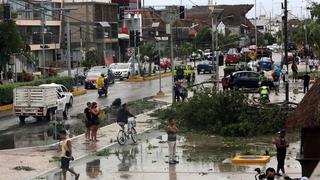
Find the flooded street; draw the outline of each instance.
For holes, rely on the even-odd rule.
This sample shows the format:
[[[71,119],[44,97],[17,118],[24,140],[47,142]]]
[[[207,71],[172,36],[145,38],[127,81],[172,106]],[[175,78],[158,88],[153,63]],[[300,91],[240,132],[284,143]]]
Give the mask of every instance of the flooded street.
[[[177,160],[180,160],[178,165],[168,165],[168,146],[166,142],[166,137],[165,132],[154,130],[139,137],[140,140],[138,145],[129,144],[125,146],[113,145],[107,149],[111,151],[106,157],[91,155],[71,164],[75,171],[81,173],[80,179],[119,179],[142,180],[162,180],[169,179],[167,180],[210,179],[236,179],[254,179],[254,168],[258,167],[264,169],[270,166],[275,166],[274,160],[267,164],[241,165],[235,165],[230,163],[230,159],[237,153],[244,152],[246,148],[260,150],[262,154],[264,149],[253,145],[255,141],[269,147],[272,152],[273,145],[268,143],[272,140],[270,136],[255,138],[257,139],[224,138],[220,137],[192,134],[186,134],[178,138],[177,151]],[[62,179],[62,175],[60,170],[56,170],[38,178],[42,179],[51,180]],[[288,159],[288,164],[292,167],[298,167],[298,161]],[[296,134],[292,134],[288,139],[296,140]],[[68,178],[72,178],[69,173]]]

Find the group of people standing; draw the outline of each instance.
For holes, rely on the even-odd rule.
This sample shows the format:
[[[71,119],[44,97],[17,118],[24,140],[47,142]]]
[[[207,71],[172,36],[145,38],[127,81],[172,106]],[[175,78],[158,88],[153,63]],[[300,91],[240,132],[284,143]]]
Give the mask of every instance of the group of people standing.
[[[99,116],[98,116],[100,111],[102,111],[98,107],[96,102],[87,102],[87,106],[84,111],[84,121],[86,129],[85,134],[86,141],[98,142],[97,141],[97,133],[98,127],[100,123]]]
[[[183,82],[182,80],[178,80],[175,82],[174,89],[174,93],[176,102],[180,102],[181,100],[184,101],[187,97],[188,96],[188,92],[187,88],[183,86]]]
[[[310,71],[316,70],[317,72],[319,67],[320,61],[318,58],[312,58],[308,60],[308,63],[307,61]]]

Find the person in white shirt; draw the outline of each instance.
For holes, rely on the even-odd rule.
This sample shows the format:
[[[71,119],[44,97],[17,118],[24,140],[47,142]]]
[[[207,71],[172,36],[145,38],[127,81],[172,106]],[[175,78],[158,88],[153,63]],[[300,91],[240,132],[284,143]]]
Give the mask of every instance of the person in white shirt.
[[[320,59],[316,58],[314,60],[314,66],[316,71],[318,71],[319,64],[319,60]]]
[[[308,62],[310,72],[311,71],[313,70],[314,63],[313,65],[313,59],[311,57]]]

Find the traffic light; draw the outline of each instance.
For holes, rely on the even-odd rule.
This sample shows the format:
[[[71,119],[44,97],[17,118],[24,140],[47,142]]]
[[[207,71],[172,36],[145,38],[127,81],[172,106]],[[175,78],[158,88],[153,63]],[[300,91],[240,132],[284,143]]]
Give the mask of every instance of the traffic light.
[[[136,31],[135,38],[136,43],[136,47],[140,46],[141,42],[140,41],[141,35],[140,37],[140,32],[138,31]]]
[[[184,6],[180,6],[179,11],[179,13],[180,19],[184,19],[185,17],[185,7]]]
[[[130,47],[135,47],[135,31],[131,30],[129,34]]]
[[[124,19],[124,10],[125,9],[121,8],[119,10],[119,19],[120,21]]]
[[[68,46],[68,42],[67,33],[65,33],[64,36],[64,49],[67,50]]]
[[[3,7],[4,8],[3,11],[3,16],[4,20],[10,20],[11,18],[11,9],[10,4],[4,4]]]

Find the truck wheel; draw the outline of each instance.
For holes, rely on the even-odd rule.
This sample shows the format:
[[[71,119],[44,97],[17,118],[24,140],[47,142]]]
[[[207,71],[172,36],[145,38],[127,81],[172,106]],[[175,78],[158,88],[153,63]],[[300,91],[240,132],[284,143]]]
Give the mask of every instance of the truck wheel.
[[[63,112],[63,118],[66,119],[67,119],[68,113],[68,107],[66,106],[64,111]]]
[[[25,123],[25,118],[27,117],[23,116],[19,116],[20,123],[23,124]]]

